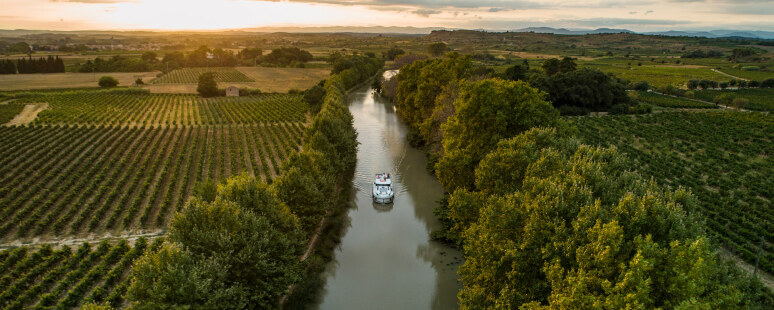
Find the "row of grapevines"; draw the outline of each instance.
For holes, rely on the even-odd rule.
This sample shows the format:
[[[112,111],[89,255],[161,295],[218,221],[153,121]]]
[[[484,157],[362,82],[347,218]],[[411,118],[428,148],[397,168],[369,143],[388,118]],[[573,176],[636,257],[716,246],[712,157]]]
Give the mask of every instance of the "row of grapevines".
[[[193,84],[198,83],[199,76],[207,72],[211,72],[215,74],[215,82],[254,82],[255,80],[247,76],[234,68],[228,67],[212,67],[210,68],[187,68],[177,69],[159,78],[152,80],[150,84]]]
[[[8,122],[14,118],[18,114],[24,109],[24,105],[22,104],[9,103],[11,104],[0,104],[0,124],[4,124]]]
[[[42,111],[35,120],[35,124],[101,124],[124,125],[196,125],[219,124],[251,124],[289,121],[304,122],[306,116],[307,106],[299,95],[279,94],[268,94],[240,97],[226,97],[204,98],[195,95],[177,94],[144,94],[89,92],[69,92],[37,96],[21,99],[27,102],[49,102],[49,109]]]
[[[74,234],[87,232],[116,231],[126,229],[163,227],[173,211],[182,207],[197,181],[208,179],[220,180],[244,172],[268,180],[276,175],[282,162],[299,149],[304,130],[303,124],[284,122],[271,125],[243,125],[151,128],[99,126],[24,126],[0,128],[0,235],[5,238],[35,236],[49,232]]]
[[[615,145],[630,156],[646,174],[652,175],[658,182],[675,188],[681,186],[690,189],[699,200],[700,210],[691,210],[700,214],[705,218],[711,233],[719,243],[749,263],[755,263],[761,237],[765,237],[760,264],[763,270],[774,272],[774,210],[771,206],[774,195],[774,157],[774,117],[768,114],[736,112],[664,113],[636,117],[624,116],[614,116],[591,118],[574,118],[573,122],[579,129],[580,137],[588,143],[604,145]]]
[[[696,101],[687,98],[675,97],[649,92],[635,92],[630,96],[641,102],[667,108],[681,108],[704,109],[718,109],[717,105],[704,102]]]
[[[161,245],[161,239],[156,239],[150,246],[145,238],[136,239],[133,247],[126,239],[113,244],[103,240],[95,249],[88,242],[74,250],[66,245],[57,250],[47,245],[36,249],[24,247],[0,251],[0,266],[4,276],[0,280],[0,309],[25,309],[29,308],[44,309],[50,308],[65,309],[74,309],[88,302],[108,303],[114,307],[119,307],[124,304],[124,297],[130,279],[129,275],[132,262],[147,251],[154,251]]]

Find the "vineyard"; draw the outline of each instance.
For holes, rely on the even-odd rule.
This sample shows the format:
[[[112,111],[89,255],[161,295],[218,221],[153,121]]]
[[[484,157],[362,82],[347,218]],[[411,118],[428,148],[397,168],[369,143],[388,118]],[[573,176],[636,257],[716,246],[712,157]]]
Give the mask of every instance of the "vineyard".
[[[717,105],[696,101],[685,98],[668,96],[650,92],[641,92],[630,92],[630,97],[644,103],[651,104],[657,106],[669,108],[680,108],[703,109],[715,109],[719,107]]]
[[[765,238],[760,263],[761,269],[774,273],[774,211],[770,208],[774,197],[774,157],[774,118],[768,114],[735,112],[671,112],[640,116],[618,116],[572,119],[573,124],[578,127],[580,136],[585,142],[598,145],[614,145],[629,155],[643,172],[654,177],[657,182],[674,187],[683,186],[691,190],[699,200],[700,210],[715,241],[749,263],[754,264],[761,237]]]
[[[8,104],[0,104],[0,125],[8,122],[14,118],[18,114],[23,110],[24,106],[23,104],[17,104],[12,103]]]
[[[181,127],[54,126],[0,127],[0,233],[0,237],[22,237],[53,233],[58,235],[88,232],[164,227],[173,211],[182,207],[197,181],[207,179],[220,180],[244,172],[269,180],[278,173],[281,163],[300,147],[305,125],[298,122],[280,122],[273,124]]]
[[[117,308],[125,304],[124,298],[130,283],[129,275],[133,261],[148,251],[155,251],[160,245],[162,239],[157,239],[151,244],[141,238],[132,246],[124,239],[114,245],[102,241],[94,250],[90,245],[85,244],[74,250],[66,246],[56,250],[45,246],[35,250],[25,247],[0,251],[0,305],[0,309],[16,309],[41,308],[72,309],[89,302],[105,303]]]
[[[613,65],[601,63],[585,63],[583,66],[600,70],[606,73],[611,73],[622,79],[634,82],[646,81],[651,85],[655,87],[675,86],[682,87],[690,80],[696,79],[701,80],[726,81],[730,79],[729,77],[712,71],[708,68],[703,68],[679,66],[663,66],[648,64],[637,66],[641,61],[633,60],[626,65]]]
[[[191,68],[177,69],[159,78],[152,80],[150,84],[194,84],[198,83],[199,76],[204,73],[209,72],[213,72],[215,75],[215,81],[219,83],[224,82],[232,82],[239,83],[254,82],[255,80],[247,76],[234,68],[228,67],[214,67],[212,68]]]
[[[740,108],[759,111],[774,111],[774,89],[770,88],[745,88],[747,89],[731,90],[701,90],[695,92],[695,97],[703,100],[712,102],[717,97],[721,95],[726,94],[734,98],[742,98],[748,100],[738,105]]]
[[[122,92],[80,92],[50,93],[49,94],[20,99],[19,102],[49,102],[49,108],[39,114],[35,121],[36,124],[74,124],[97,125],[101,124],[143,126],[176,125],[250,124],[282,122],[305,122],[306,105],[299,95],[271,94],[243,97],[226,97],[204,98],[195,95],[173,94],[157,94]]]

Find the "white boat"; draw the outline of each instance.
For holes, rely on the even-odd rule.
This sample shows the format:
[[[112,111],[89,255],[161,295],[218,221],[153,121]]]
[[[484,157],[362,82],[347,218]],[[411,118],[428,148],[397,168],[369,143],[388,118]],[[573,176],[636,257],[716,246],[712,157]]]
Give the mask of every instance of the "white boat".
[[[372,195],[374,202],[383,204],[392,203],[394,199],[394,195],[391,178],[389,173],[376,174],[376,178],[373,184],[373,188]]]

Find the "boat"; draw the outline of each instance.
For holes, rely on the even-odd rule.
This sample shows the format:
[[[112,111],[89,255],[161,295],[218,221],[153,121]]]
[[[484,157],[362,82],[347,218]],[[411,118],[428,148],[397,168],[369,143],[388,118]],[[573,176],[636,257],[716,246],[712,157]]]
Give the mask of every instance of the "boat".
[[[376,178],[373,184],[373,189],[372,193],[373,201],[377,203],[385,204],[392,203],[394,199],[394,193],[391,178],[389,173],[376,174]]]

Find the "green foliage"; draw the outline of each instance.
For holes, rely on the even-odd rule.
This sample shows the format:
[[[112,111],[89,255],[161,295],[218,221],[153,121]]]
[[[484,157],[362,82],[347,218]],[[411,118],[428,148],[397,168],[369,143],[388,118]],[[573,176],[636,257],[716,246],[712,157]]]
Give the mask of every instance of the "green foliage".
[[[219,83],[229,82],[238,83],[254,82],[255,81],[236,69],[227,67],[213,67],[211,68],[193,68],[177,69],[151,81],[151,84],[192,84],[197,83],[200,76],[205,73],[210,72],[214,74],[215,81]]]
[[[0,124],[4,124],[10,121],[24,109],[25,105],[23,104],[8,103],[6,104],[0,104]]]
[[[392,47],[383,53],[384,58],[388,60],[394,61],[398,56],[406,54],[406,52],[402,49],[396,47]]]
[[[310,107],[310,111],[312,115],[316,115],[322,108],[323,100],[325,97],[326,93],[324,88],[318,85],[315,85],[309,89],[304,92],[303,99]]]
[[[574,308],[620,309],[625,308],[672,308],[690,305],[713,308],[732,308],[749,306],[750,299],[738,287],[743,281],[728,281],[728,271],[718,267],[719,260],[705,238],[697,221],[683,210],[696,208],[696,199],[684,190],[668,191],[628,170],[629,162],[614,148],[594,148],[557,136],[552,130],[534,129],[499,146],[490,161],[479,166],[477,173],[495,178],[482,184],[484,188],[496,192],[487,199],[470,199],[471,193],[455,192],[452,201],[460,194],[468,207],[460,207],[457,231],[462,230],[466,261],[460,270],[464,287],[459,295],[462,309],[497,308],[553,309]],[[523,159],[514,166],[494,164],[499,156]],[[470,218],[477,206],[479,215],[476,220]]]
[[[214,181],[210,179],[205,180],[201,181],[196,184],[193,190],[193,195],[199,199],[205,202],[212,202],[216,199],[218,189],[217,185]]]
[[[472,75],[473,66],[469,56],[461,56],[450,52],[449,58],[441,59],[420,60],[404,66],[395,78],[399,81],[397,92],[396,105],[400,116],[409,123],[410,127],[417,129],[431,116],[436,106],[436,98],[453,82],[468,78]]]
[[[626,93],[625,86],[614,77],[597,70],[589,69],[580,69],[580,70],[568,72],[560,72],[550,77],[536,75],[531,78],[530,82],[532,85],[549,94],[548,98],[556,108],[565,105],[579,107],[593,111],[605,111],[612,107],[614,104],[629,103],[629,98]]]
[[[147,255],[135,265],[133,272],[134,279],[128,293],[134,307],[140,309],[156,309],[160,307],[173,307],[190,306],[206,308],[234,309],[251,308],[277,308],[278,298],[285,293],[289,285],[297,280],[301,271],[301,265],[298,259],[304,248],[303,234],[300,230],[297,217],[282,203],[278,201],[269,187],[246,175],[230,178],[225,185],[219,186],[216,200],[208,203],[194,198],[181,212],[175,215],[170,226],[167,244],[157,253]]]
[[[143,72],[150,71],[151,67],[148,62],[144,61],[142,58],[132,57],[126,57],[117,55],[109,58],[96,57],[93,62],[89,60],[85,63],[77,68],[77,71],[82,73],[95,72]],[[62,67],[62,72],[64,72],[64,67]]]
[[[197,91],[202,97],[213,97],[218,96],[219,92],[217,86],[214,73],[210,72],[205,72],[199,76]]]
[[[282,47],[284,48],[273,49],[272,52],[260,58],[261,62],[267,64],[281,66],[287,66],[293,63],[304,63],[312,60],[313,56],[308,51],[302,50],[296,47]]]
[[[427,50],[430,55],[437,57],[442,56],[448,49],[447,45],[445,43],[441,42],[438,42],[428,45]]]
[[[113,77],[109,76],[101,76],[97,84],[101,87],[114,87],[118,85],[119,84],[118,80]]]
[[[774,184],[774,176],[767,172],[774,168],[774,161],[767,154],[774,152],[774,148],[770,143],[774,121],[769,115],[759,113],[719,112],[692,113],[684,112],[662,113],[633,117],[628,116],[573,119],[573,123],[579,130],[580,136],[586,143],[617,146],[637,163],[644,175],[652,176],[659,183],[674,188],[682,186],[691,190],[698,199],[696,210],[688,210],[701,214],[714,241],[750,264],[755,264],[760,237],[764,236],[766,240],[774,240],[774,218],[768,206],[772,195],[769,184]],[[764,243],[760,264],[763,270],[774,271],[774,248]]]
[[[443,145],[445,155],[436,165],[436,172],[440,181],[448,191],[460,188],[472,188],[474,179],[473,172],[481,159],[493,149],[501,139],[512,137],[533,127],[546,126],[553,127],[562,126],[563,122],[559,118],[559,113],[547,102],[543,100],[543,94],[522,81],[513,82],[496,79],[490,79],[464,85],[458,99],[454,103],[456,114],[452,116],[441,127],[444,132]]]

